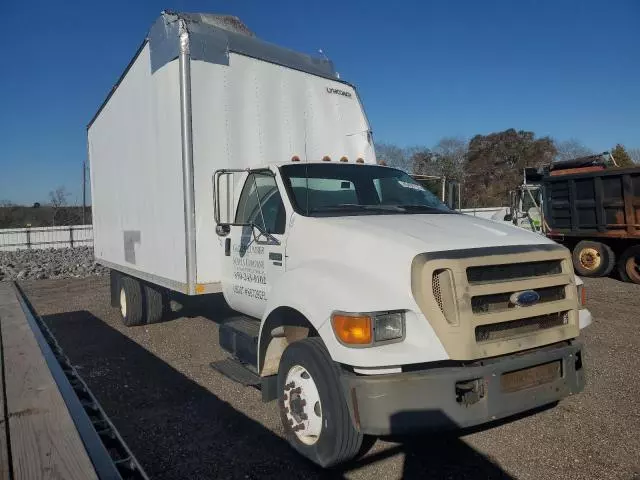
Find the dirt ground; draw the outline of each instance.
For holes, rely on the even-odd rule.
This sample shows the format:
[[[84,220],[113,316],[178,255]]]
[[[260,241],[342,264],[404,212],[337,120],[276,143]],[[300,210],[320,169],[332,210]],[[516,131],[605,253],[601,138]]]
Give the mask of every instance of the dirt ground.
[[[622,283],[613,279],[587,279],[588,303],[596,321],[583,332],[588,385],[583,393],[563,400],[557,407],[471,433],[464,432],[459,436],[432,435],[378,441],[368,455],[336,471],[323,472],[295,454],[284,440],[274,402],[261,404],[259,391],[233,383],[209,367],[209,362],[226,357],[217,346],[217,325],[230,315],[222,302],[212,301],[189,316],[150,326],[127,328],[120,323],[117,311],[109,306],[108,277],[88,279],[44,280],[21,283],[29,297],[149,475],[155,479],[238,478],[244,479],[276,477],[311,478],[332,477],[389,479],[393,478],[476,479],[499,478],[538,479],[640,479],[640,286]]]

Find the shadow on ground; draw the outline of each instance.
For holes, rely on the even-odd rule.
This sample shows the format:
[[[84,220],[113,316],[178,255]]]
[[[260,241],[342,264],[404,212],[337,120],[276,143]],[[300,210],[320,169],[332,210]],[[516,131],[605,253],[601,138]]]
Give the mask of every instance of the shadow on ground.
[[[159,479],[234,478],[333,478],[360,474],[367,477],[382,475],[386,478],[426,478],[471,479],[510,478],[501,468],[454,436],[437,436],[405,438],[395,446],[374,452],[337,470],[322,471],[296,454],[282,438],[236,409],[88,311],[77,311],[42,317],[78,370],[150,477]],[[393,457],[393,465],[382,465]],[[395,458],[404,455],[404,460]]]

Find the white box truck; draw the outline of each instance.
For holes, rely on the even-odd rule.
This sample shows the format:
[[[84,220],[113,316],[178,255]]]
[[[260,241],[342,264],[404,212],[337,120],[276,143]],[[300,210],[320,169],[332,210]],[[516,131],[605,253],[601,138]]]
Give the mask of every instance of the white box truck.
[[[264,401],[277,399],[288,441],[302,454],[323,467],[337,464],[358,455],[366,436],[479,425],[555,402],[584,388],[584,372],[579,330],[591,322],[580,281],[574,276],[568,250],[538,235],[451,211],[405,172],[376,164],[369,124],[354,86],[340,80],[331,63],[260,41],[235,17],[164,12],[88,127],[96,261],[112,269],[112,301],[129,327],[162,320],[169,299],[177,295],[222,295],[238,315],[220,325],[219,342],[231,357],[215,367],[237,381],[260,386]]]

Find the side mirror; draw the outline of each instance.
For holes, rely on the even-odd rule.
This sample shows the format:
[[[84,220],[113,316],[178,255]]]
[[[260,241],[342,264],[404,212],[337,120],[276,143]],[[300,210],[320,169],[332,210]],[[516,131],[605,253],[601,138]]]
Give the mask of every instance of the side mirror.
[[[233,192],[234,184],[233,174],[241,174],[245,175],[251,173],[251,170],[229,169],[216,170],[212,178],[212,182],[214,201],[214,217],[216,225],[215,230],[217,235],[221,237],[226,237],[230,232],[232,226],[243,227],[250,227],[253,238],[257,243],[264,243],[268,244],[279,245],[280,241],[267,231],[264,225],[259,225],[255,223],[237,223],[234,217],[234,196]],[[260,210],[260,217],[264,219],[260,198],[257,198]],[[257,184],[253,183],[255,184],[257,193]],[[255,183],[255,176],[253,180]]]
[[[217,170],[213,176],[212,183],[214,210],[214,219],[217,226],[225,225],[229,225],[233,222],[231,215],[233,196],[233,175],[237,171],[229,170]],[[215,232],[218,232],[217,227]]]
[[[511,222],[513,219],[513,217],[511,213],[509,213],[505,215],[503,219],[504,221]]]

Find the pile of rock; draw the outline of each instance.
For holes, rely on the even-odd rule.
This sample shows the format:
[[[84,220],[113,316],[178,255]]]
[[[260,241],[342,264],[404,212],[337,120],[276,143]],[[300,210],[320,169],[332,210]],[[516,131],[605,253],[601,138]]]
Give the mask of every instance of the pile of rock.
[[[65,278],[81,278],[96,275],[104,275],[108,273],[108,269],[95,263],[92,248],[88,247],[36,250],[0,251],[0,281],[29,280]]]

